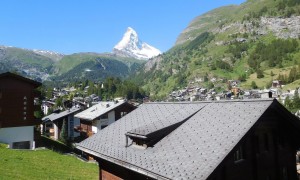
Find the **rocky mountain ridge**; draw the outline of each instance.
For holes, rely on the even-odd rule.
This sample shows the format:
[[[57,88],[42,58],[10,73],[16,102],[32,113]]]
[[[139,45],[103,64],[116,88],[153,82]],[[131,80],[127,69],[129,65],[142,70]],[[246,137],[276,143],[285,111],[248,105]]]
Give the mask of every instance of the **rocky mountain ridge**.
[[[144,42],[139,39],[138,35],[134,29],[130,27],[128,27],[120,42],[113,48],[113,53],[124,57],[129,57],[143,60],[147,60],[151,58],[160,54],[161,54],[160,50],[159,50],[148,44]]]

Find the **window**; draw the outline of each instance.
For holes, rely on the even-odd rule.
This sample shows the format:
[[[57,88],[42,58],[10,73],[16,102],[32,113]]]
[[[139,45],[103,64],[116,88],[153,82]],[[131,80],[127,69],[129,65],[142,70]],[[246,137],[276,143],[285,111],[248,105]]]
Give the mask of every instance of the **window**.
[[[12,148],[15,149],[30,149],[30,141],[23,141],[21,142],[13,142],[12,144]]]
[[[268,134],[264,134],[264,144],[265,148],[264,146],[265,151],[269,151],[269,141]]]
[[[107,113],[105,115],[104,113],[101,117],[100,115],[100,119],[108,119],[108,113]]]
[[[244,159],[244,155],[243,148],[241,145],[236,152],[234,154],[234,159],[235,163],[237,161],[243,160]]]
[[[283,167],[282,170],[282,179],[284,180],[288,180],[289,179],[288,176],[288,169],[285,167]]]
[[[25,100],[24,105],[27,105],[27,102]]]
[[[107,127],[107,125],[103,125],[102,124],[101,129],[105,129],[103,128]]]
[[[142,146],[147,143],[143,140],[139,139],[135,138],[137,139],[133,139],[133,143],[137,145]]]
[[[260,152],[259,140],[259,136],[255,135],[257,136],[254,136],[254,145],[256,153],[257,154],[261,153]]]
[[[127,113],[128,112],[121,112],[121,117],[125,116]]]

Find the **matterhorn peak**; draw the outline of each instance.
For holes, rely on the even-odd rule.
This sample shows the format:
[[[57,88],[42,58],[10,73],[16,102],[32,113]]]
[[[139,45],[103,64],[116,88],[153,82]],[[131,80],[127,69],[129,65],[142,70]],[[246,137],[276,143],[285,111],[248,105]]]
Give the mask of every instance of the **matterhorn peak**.
[[[131,57],[139,59],[143,59],[146,60],[158,55],[161,54],[160,50],[157,49],[144,42],[141,41],[138,37],[138,35],[134,29],[130,27],[128,27],[127,30],[123,36],[122,40],[113,48],[113,52],[118,55],[127,57]]]

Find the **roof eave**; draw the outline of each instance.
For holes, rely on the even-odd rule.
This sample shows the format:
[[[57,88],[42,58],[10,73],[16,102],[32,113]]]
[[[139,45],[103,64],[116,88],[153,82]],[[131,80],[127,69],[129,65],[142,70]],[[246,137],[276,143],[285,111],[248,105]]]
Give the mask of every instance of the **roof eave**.
[[[117,159],[103,154],[98,153],[89,149],[83,148],[85,147],[79,146],[77,144],[76,148],[89,154],[95,157],[105,160],[122,167],[129,169],[133,171],[144,175],[154,179],[169,180],[171,179],[152,172],[145,169],[143,169],[133,164],[131,164],[127,162],[120,160]]]

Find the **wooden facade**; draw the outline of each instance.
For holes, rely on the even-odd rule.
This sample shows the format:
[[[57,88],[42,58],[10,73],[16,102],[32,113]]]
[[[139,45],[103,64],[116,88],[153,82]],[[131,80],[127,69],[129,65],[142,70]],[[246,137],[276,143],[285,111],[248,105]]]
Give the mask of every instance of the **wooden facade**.
[[[36,125],[41,122],[34,117],[34,112],[40,109],[39,105],[35,105],[34,100],[35,97],[39,97],[41,95],[35,89],[42,84],[31,80],[11,73],[5,73],[0,75],[0,128],[13,127],[29,126]]]
[[[40,111],[40,107],[38,102],[34,102],[40,97],[40,93],[35,89],[42,84],[40,83],[23,77],[15,74],[7,73],[0,74],[0,142],[8,144],[10,148],[19,149],[35,149],[35,140],[34,126],[40,124],[41,120],[36,118],[34,115],[35,111]]]
[[[207,180],[264,180],[268,179],[273,180],[286,180],[297,179],[296,162],[296,153],[300,146],[300,131],[292,124],[283,121],[283,115],[269,109],[257,123],[245,136],[242,140],[216,169]],[[236,152],[242,153],[237,159],[236,157]]]

